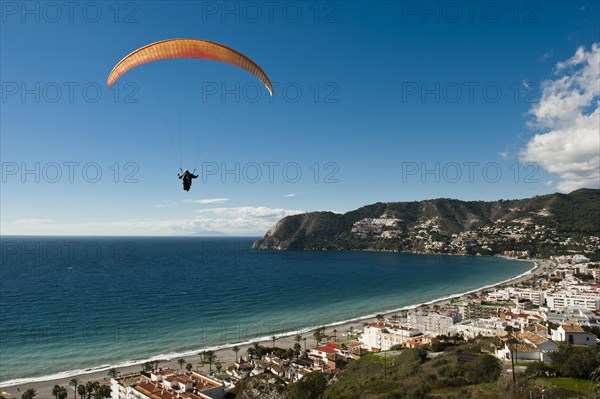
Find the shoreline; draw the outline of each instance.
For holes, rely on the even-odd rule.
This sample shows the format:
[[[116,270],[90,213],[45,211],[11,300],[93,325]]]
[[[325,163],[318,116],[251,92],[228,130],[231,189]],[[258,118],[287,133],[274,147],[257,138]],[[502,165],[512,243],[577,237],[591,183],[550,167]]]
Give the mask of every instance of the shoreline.
[[[240,348],[238,356],[246,356],[246,349],[257,343],[266,346],[272,345],[271,337],[263,336],[242,342],[225,344],[179,353],[161,354],[142,360],[127,361],[109,365],[103,365],[82,370],[74,370],[38,377],[21,378],[10,380],[0,383],[3,392],[8,392],[13,399],[19,397],[24,390],[32,388],[36,390],[39,395],[51,395],[52,387],[57,384],[66,387],[70,391],[69,381],[74,378],[78,378],[80,382],[95,381],[106,382],[110,381],[107,372],[110,368],[115,368],[123,375],[139,372],[142,364],[148,361],[159,361],[159,367],[179,370],[178,359],[183,358],[194,366],[194,370],[209,372],[209,365],[197,366],[201,358],[200,352],[209,350],[213,350],[224,369],[235,362],[236,354],[231,350],[235,345]],[[317,326],[311,326],[296,331],[292,331],[276,334],[277,339],[275,345],[279,347],[292,347],[296,342],[294,338],[298,334],[307,339],[307,349],[314,346],[313,332],[319,327],[323,327],[327,330],[337,329],[340,334],[344,333],[352,327],[355,331],[362,330],[364,322],[375,319],[378,314],[389,317],[399,312],[416,309],[420,307],[434,305],[442,306],[448,304],[454,299],[465,298],[469,295],[507,284],[525,281],[540,273],[550,260],[544,259],[520,259],[504,256],[500,256],[506,259],[523,261],[532,263],[532,268],[518,275],[496,283],[490,284],[468,291],[454,294],[424,302],[387,310],[350,319]],[[301,344],[304,349],[304,344],[301,340]],[[212,370],[217,371],[213,365]]]

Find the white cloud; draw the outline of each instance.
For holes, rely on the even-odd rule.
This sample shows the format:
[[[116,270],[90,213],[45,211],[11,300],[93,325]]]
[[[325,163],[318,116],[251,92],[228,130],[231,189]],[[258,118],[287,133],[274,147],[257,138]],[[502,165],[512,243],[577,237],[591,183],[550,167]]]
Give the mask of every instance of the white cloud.
[[[556,174],[558,178],[556,189],[566,192],[583,187],[600,187],[600,114],[599,110],[600,90],[600,46],[594,43],[589,52],[580,47],[573,57],[556,65],[555,72],[558,78],[543,82],[541,86],[542,90],[540,101],[529,110],[532,120],[528,123],[529,127],[538,131],[521,151],[520,156],[523,161],[536,163],[547,171]]]
[[[29,219],[19,219],[15,220],[14,224],[18,226],[35,226],[44,225],[49,223],[53,221],[51,219],[35,218],[31,218]]]
[[[283,195],[283,197],[295,197],[299,195],[308,194],[315,192],[313,191],[305,191],[301,192],[298,192],[286,194]]]
[[[198,216],[184,219],[156,220],[149,219],[143,220],[128,220],[108,222],[73,223],[69,224],[53,223],[48,219],[37,219],[17,220],[13,222],[2,222],[0,229],[6,235],[123,235],[150,236],[191,235],[251,235],[258,236],[262,235],[278,221],[286,216],[305,212],[300,210],[288,210],[279,208],[257,207],[241,207],[223,208],[202,209],[196,210]]]
[[[228,198],[213,198],[211,199],[197,199],[199,200],[188,199],[184,201],[185,203],[206,204],[221,204],[231,200]]]
[[[511,159],[511,156],[509,152],[507,151],[502,151],[498,153],[504,160],[508,160]]]

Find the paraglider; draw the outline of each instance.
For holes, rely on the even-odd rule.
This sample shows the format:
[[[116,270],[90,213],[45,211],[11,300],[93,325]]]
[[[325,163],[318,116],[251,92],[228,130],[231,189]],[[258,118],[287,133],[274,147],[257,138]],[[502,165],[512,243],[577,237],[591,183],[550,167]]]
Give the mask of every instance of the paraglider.
[[[268,76],[256,63],[242,53],[221,44],[198,39],[180,38],[160,41],[142,47],[125,56],[112,70],[109,75],[107,81],[108,86],[112,87],[119,78],[128,71],[142,64],[165,59],[178,58],[196,58],[221,62],[233,65],[250,73],[260,80],[269,92],[271,97],[273,94],[273,86]],[[183,182],[184,190],[189,191],[193,179],[199,177],[187,170],[178,176]]]
[[[171,39],[153,43],[135,50],[124,58],[114,67],[109,75],[107,83],[110,88],[117,80],[121,76],[131,69],[143,64],[154,61],[173,58],[194,58],[210,60],[226,63],[236,66],[254,75],[265,85],[271,96],[273,95],[273,87],[270,80],[266,74],[256,63],[246,56],[241,53],[226,46],[216,43],[208,41],[196,39]]]
[[[182,174],[178,174],[178,178],[182,180],[183,186],[184,191],[189,191],[191,187],[193,179],[198,178],[198,175],[195,175],[188,170],[186,169]]]

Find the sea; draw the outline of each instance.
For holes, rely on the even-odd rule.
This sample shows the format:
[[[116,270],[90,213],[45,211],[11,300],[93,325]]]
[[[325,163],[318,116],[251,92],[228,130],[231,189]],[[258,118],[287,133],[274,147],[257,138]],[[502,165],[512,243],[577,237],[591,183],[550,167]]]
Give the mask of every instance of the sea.
[[[318,326],[330,326],[465,293],[530,272],[533,263],[494,257],[430,255],[359,251],[268,251],[251,249],[254,237],[29,237],[1,236],[0,245],[0,386],[64,377],[92,371],[143,363],[148,360],[179,357],[209,349],[216,349],[285,334],[305,331]]]

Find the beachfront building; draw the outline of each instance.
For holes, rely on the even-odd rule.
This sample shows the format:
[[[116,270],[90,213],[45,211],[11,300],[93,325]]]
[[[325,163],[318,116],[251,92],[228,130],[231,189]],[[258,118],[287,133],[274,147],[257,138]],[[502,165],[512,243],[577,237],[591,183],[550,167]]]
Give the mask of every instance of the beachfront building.
[[[546,305],[549,310],[562,310],[568,308],[583,308],[591,310],[600,309],[600,294],[597,290],[586,292],[573,292],[564,290],[558,292],[546,293]]]
[[[600,324],[600,317],[595,313],[588,309],[576,308],[570,308],[563,311],[546,311],[541,314],[544,320],[557,324],[576,324],[580,326],[591,326]]]
[[[333,342],[327,342],[326,344],[315,348],[311,349],[309,353],[309,357],[321,364],[327,364],[327,356],[331,354],[341,353],[341,345],[337,343]]]
[[[556,330],[552,329],[552,339],[557,341],[564,342],[569,344],[582,345],[596,345],[597,337],[593,334],[584,331],[581,326],[575,325],[568,325],[564,324],[559,326]]]
[[[533,288],[528,288],[510,287],[507,291],[510,296],[519,299],[528,299],[533,305],[540,306],[544,305],[545,301],[545,293],[543,289],[537,288],[531,289]]]
[[[251,372],[253,371],[254,367],[251,363],[247,362],[236,362],[231,366],[227,368],[226,373],[237,380],[241,380],[249,377]]]
[[[415,312],[410,312],[407,316],[407,325],[421,331],[426,334],[439,335],[449,335],[452,330],[453,332],[453,325],[460,320],[460,316],[458,313],[446,315],[442,315],[434,312],[425,313]]]
[[[111,399],[223,399],[225,396],[225,390],[221,382],[195,372],[180,373],[170,369],[165,369],[152,372],[149,377],[142,374],[136,374],[117,379],[111,379]]]
[[[400,325],[399,324],[379,323],[373,323],[365,326],[361,339],[363,343],[363,347],[371,351],[375,350],[386,351],[397,345],[405,345],[408,339],[418,336],[423,334],[418,329]]]

